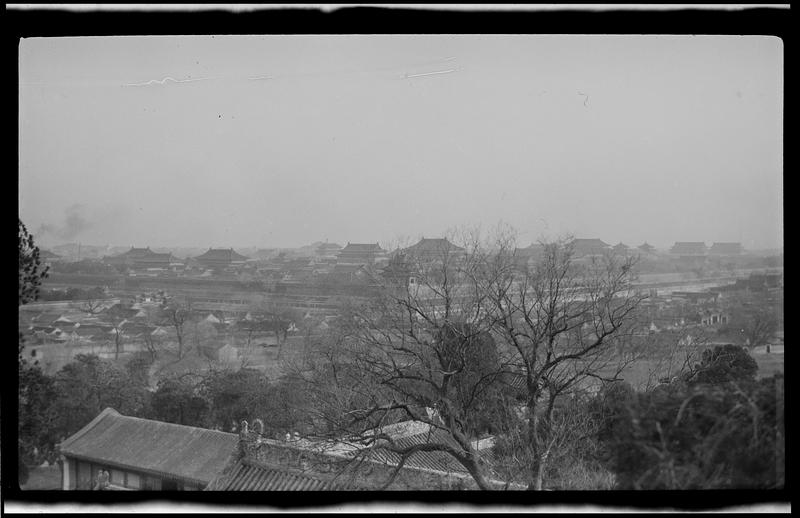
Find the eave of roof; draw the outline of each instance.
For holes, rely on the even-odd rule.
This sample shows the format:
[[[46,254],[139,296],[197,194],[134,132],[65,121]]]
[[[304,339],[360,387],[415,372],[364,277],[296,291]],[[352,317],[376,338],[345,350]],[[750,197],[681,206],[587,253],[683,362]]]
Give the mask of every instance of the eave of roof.
[[[126,416],[111,408],[107,408],[91,422],[59,445],[60,452],[66,456],[175,479],[185,480],[206,485],[228,464],[230,457],[236,450],[238,438],[235,434]]]

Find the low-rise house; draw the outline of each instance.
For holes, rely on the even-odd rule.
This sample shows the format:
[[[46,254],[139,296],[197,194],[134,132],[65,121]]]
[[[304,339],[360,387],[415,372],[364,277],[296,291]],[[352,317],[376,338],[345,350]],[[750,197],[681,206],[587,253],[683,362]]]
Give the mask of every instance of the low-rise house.
[[[726,313],[718,310],[707,309],[701,311],[699,316],[701,324],[707,326],[714,326],[727,324],[730,320],[730,316]]]
[[[61,458],[62,490],[85,490],[95,488],[101,470],[110,474],[108,489],[149,490],[202,490],[229,465],[237,450],[238,438],[236,434],[126,416],[111,408],[107,408],[93,420],[59,445]]]

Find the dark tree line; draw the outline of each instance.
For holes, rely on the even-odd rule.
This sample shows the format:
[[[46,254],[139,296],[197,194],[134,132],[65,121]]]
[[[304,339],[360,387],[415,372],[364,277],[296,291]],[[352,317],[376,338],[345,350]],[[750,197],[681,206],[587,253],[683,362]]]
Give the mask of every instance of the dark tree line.
[[[728,345],[705,350],[700,362],[671,382],[638,393],[626,383],[611,384],[593,401],[592,412],[598,424],[597,438],[602,446],[602,460],[616,476],[616,487],[624,489],[691,489],[774,488],[783,487],[783,378],[780,374],[760,380],[756,380],[757,364],[744,348]]]

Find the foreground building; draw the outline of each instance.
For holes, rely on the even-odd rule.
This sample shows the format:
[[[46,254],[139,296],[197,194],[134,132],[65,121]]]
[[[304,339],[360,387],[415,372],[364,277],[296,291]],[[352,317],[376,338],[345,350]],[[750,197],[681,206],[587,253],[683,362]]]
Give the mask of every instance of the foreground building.
[[[107,408],[86,426],[60,444],[62,483],[63,490],[280,491],[407,489],[416,490],[447,489],[478,489],[465,468],[442,451],[417,451],[404,460],[395,453],[351,443],[307,441],[295,434],[279,440],[263,435],[263,424],[255,419],[256,431],[243,420],[237,434],[125,416],[111,408]],[[382,433],[389,435],[402,447],[421,445],[431,442],[453,444],[452,439],[421,422],[405,422],[383,427]],[[494,441],[488,440],[480,450],[485,462],[492,463],[491,447]],[[492,484],[507,485],[493,478]]]
[[[59,445],[62,473],[62,490],[89,490],[97,488],[98,479],[102,480],[104,472],[108,474],[106,490],[174,490],[181,491],[202,490],[229,464],[237,451],[238,435],[229,433],[126,416],[111,408],[107,408],[91,422]]]

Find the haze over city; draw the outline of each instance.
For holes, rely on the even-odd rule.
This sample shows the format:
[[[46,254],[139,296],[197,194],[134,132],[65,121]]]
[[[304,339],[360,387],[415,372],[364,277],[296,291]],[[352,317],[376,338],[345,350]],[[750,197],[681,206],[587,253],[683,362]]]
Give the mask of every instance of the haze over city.
[[[100,4],[83,4],[83,14],[12,4],[7,15],[19,57],[18,388],[3,495],[32,502],[46,490],[49,505],[106,490],[103,506],[180,492],[247,491],[273,509],[275,491],[324,491],[321,499],[298,495],[298,507],[329,506],[328,492],[373,491],[548,491],[548,501],[586,510],[602,491],[625,496],[618,508],[696,509],[692,499],[675,499],[675,491],[710,489],[727,508],[785,499],[785,299],[783,233],[784,40],[789,28],[789,6],[715,5],[652,6],[640,4],[501,6],[502,15],[485,3],[462,8],[340,5],[299,7],[195,5],[165,14],[162,26],[145,3],[108,14]],[[454,34],[484,24],[514,32],[640,32],[653,35],[422,34],[446,19]],[[205,36],[49,37],[57,35],[205,32]],[[749,36],[697,35],[711,19],[721,21],[711,32]],[[291,35],[332,29],[360,35]],[[368,35],[394,26],[407,35]],[[630,491],[648,491],[644,499],[629,500]],[[283,35],[215,35],[258,31]]]
[[[317,241],[372,242],[441,235],[452,226],[510,224],[517,228],[523,245],[542,237],[568,233],[636,246],[645,241],[666,248],[676,241],[734,241],[749,249],[782,247],[782,179],[783,44],[778,38],[751,36],[444,36],[253,36],[33,38],[20,41],[20,216],[43,245],[70,242],[135,246],[232,246],[297,247]]]

